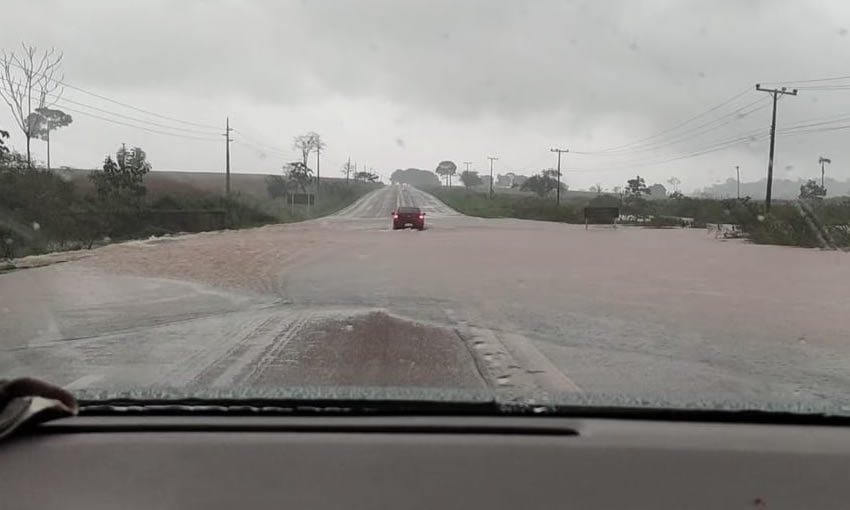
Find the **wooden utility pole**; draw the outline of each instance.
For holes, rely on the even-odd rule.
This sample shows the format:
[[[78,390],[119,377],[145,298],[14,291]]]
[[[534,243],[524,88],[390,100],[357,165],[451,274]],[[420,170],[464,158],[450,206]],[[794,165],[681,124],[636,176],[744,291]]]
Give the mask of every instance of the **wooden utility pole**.
[[[821,186],[825,191],[825,169],[824,164],[831,164],[831,159],[822,156],[818,158],[821,166],[822,179],[821,180]],[[48,169],[49,167],[49,150],[48,152]],[[49,139],[49,130],[48,132],[48,141]],[[48,150],[49,148],[49,142],[48,144]]]
[[[349,155],[348,160],[346,166],[346,185],[350,184],[349,183],[349,176],[351,168],[351,159]]]
[[[488,156],[488,158],[490,165],[490,171],[489,194],[489,198],[492,200],[494,192],[493,191],[493,161],[498,160],[498,158]]]
[[[230,147],[231,141],[230,134],[232,130],[229,125],[229,116],[226,119],[226,131],[224,135],[226,139],[226,169],[225,192],[226,198],[230,198],[231,191],[230,172]]]
[[[740,166],[736,165],[736,169],[737,187],[737,199],[740,200],[740,174],[739,167]]]
[[[772,119],[770,134],[769,159],[768,164],[768,171],[765,202],[765,208],[766,212],[770,212],[772,193],[773,168],[774,158],[776,122],[777,103],[779,95],[791,95],[796,96],[798,92],[796,88],[789,92],[784,86],[780,89],[770,89],[762,88],[760,84],[756,84],[756,90],[766,92],[771,94],[773,100]]]
[[[567,149],[551,148],[549,152],[553,152],[557,153],[557,180],[556,201],[556,205],[560,205],[560,197],[561,175],[561,154],[569,152]]]
[[[318,205],[320,192],[320,160],[321,142],[316,147],[317,157],[316,180],[316,191],[314,200],[315,204],[313,205]],[[309,203],[309,194],[308,196],[308,205]]]
[[[226,119],[226,130],[224,134],[226,141],[226,168],[225,191],[225,228],[230,228],[231,218],[231,209],[230,200],[231,192],[230,169],[230,147],[231,141],[230,134],[232,130],[229,125],[229,115]]]

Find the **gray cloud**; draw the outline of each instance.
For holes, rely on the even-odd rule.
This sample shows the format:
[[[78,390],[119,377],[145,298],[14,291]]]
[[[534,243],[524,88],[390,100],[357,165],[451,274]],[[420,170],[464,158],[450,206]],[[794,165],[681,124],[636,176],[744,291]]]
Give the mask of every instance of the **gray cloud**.
[[[72,2],[17,2],[18,18],[33,21],[3,28],[0,46],[10,47],[25,39],[42,45],[53,43],[65,50],[68,79],[76,84],[122,97],[156,93],[295,109],[335,98],[344,101],[376,100],[395,106],[396,124],[427,116],[455,123],[484,122],[537,128],[551,140],[571,136],[599,146],[615,144],[599,137],[633,131],[638,138],[680,120],[762,80],[789,80],[840,74],[850,50],[848,7],[840,1],[810,5],[793,1],[675,1],[657,0],[559,1],[339,0],[335,1],[249,2],[219,0],[106,2],[76,0]],[[849,101],[834,95],[816,101],[802,97],[783,103],[783,119],[805,118],[828,114]],[[767,112],[763,111],[713,135],[718,138],[766,124]],[[392,144],[404,131],[379,134]],[[741,151],[760,158],[762,147],[756,145]],[[405,138],[407,148],[425,145]],[[807,148],[792,143],[787,146],[803,152]],[[748,100],[759,99],[754,91]]]

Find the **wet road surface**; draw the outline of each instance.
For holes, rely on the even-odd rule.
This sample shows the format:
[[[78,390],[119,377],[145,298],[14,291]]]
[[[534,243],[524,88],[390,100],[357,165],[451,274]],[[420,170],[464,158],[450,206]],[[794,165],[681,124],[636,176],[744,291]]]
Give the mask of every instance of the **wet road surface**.
[[[0,275],[0,375],[38,375],[72,388],[191,387],[255,387],[305,384],[490,388],[512,393],[587,392],[649,398],[762,400],[767,398],[850,404],[850,254],[754,245],[739,241],[719,241],[699,230],[616,229],[505,219],[470,218],[456,213],[429,194],[412,188],[392,186],[377,190],[334,216],[302,223],[118,244],[95,250],[80,260]],[[397,205],[416,205],[426,212],[426,231],[391,231],[391,212]]]

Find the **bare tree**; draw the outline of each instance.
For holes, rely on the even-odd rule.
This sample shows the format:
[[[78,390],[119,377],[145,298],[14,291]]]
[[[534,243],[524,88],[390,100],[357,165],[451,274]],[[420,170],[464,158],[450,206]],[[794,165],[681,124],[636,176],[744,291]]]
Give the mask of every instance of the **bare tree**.
[[[17,125],[26,138],[27,166],[32,169],[32,161],[30,143],[37,126],[38,116],[33,114],[36,110],[54,105],[61,97],[63,90],[61,82],[64,77],[61,70],[63,54],[52,48],[39,53],[36,48],[22,43],[22,54],[3,51],[0,55],[0,95],[9,107]]]
[[[302,155],[302,163],[306,166],[308,166],[308,158],[311,153],[323,149],[325,145],[318,133],[312,132],[308,132],[308,133],[294,137],[293,142],[293,148],[300,151]]]

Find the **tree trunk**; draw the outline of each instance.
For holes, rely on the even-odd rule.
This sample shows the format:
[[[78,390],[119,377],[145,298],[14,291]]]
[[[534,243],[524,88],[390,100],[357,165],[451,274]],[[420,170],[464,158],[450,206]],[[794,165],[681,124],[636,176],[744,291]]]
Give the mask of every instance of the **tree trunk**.
[[[31,137],[29,134],[25,134],[26,139],[27,161],[27,165],[28,169],[32,169],[31,152]]]

